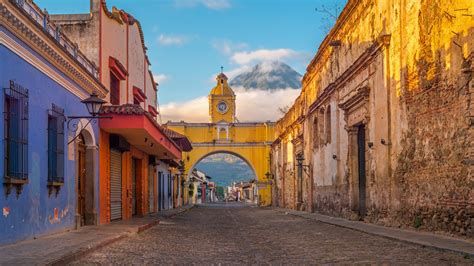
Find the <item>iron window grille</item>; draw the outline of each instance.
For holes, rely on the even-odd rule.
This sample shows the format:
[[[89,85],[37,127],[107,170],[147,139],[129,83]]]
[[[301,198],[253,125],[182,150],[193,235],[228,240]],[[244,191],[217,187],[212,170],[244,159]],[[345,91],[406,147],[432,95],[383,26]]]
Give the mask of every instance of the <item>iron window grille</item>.
[[[10,87],[4,89],[4,178],[4,182],[7,186],[7,195],[10,193],[11,185],[17,185],[17,196],[21,193],[22,187],[28,180],[28,95],[28,91],[29,90],[10,80]]]
[[[48,113],[48,185],[62,185],[64,182],[64,144],[65,140],[64,133],[65,120],[64,109],[61,108],[53,104],[51,108]]]

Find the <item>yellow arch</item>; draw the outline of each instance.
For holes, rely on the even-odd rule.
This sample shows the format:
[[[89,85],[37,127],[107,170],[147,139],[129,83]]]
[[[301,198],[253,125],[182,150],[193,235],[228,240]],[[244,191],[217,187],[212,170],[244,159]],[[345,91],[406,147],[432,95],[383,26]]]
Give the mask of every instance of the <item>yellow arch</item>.
[[[193,147],[192,151],[183,153],[183,160],[185,164],[185,176],[189,178],[189,173],[193,170],[197,163],[207,156],[218,153],[226,153],[233,154],[243,159],[253,169],[257,183],[258,193],[258,205],[265,206],[271,205],[271,182],[265,174],[270,172],[270,145],[274,139],[274,123],[269,122],[243,123],[197,123],[175,122],[169,122],[165,125],[171,129],[184,135],[191,141]],[[220,133],[223,127],[227,133],[224,139]],[[185,202],[188,193],[184,192]]]

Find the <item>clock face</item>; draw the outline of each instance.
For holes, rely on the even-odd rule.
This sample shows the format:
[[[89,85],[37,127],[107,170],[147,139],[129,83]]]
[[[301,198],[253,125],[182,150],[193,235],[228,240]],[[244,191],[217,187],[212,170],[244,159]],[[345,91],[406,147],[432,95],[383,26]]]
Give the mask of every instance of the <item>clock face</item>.
[[[226,103],[222,101],[223,102],[219,102],[217,106],[218,111],[221,113],[226,113],[228,109],[228,107]]]

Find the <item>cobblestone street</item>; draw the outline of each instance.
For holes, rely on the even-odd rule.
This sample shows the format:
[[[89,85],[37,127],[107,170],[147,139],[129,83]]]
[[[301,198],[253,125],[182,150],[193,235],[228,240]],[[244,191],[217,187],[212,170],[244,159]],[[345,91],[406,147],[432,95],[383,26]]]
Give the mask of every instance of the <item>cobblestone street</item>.
[[[138,235],[118,242],[89,255],[73,264],[89,264],[235,264],[278,264],[365,263],[430,264],[468,264],[473,262],[459,254],[434,250],[370,235],[351,230],[293,216],[267,209],[234,205],[199,206],[172,218],[163,220],[160,224]]]

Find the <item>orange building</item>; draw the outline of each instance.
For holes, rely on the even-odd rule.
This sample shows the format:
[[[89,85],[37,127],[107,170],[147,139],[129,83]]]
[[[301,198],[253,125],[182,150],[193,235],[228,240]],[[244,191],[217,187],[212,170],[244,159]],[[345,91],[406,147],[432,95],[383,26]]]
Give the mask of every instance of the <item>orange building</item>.
[[[107,95],[108,105],[103,107],[102,114],[113,119],[100,119],[99,151],[100,155],[99,205],[100,209],[100,224],[107,223],[113,220],[126,219],[136,215],[141,215],[158,211],[163,204],[164,195],[159,195],[158,190],[163,194],[172,195],[173,187],[172,185],[179,176],[177,169],[183,150],[191,149],[190,142],[170,135],[172,131],[163,129],[157,121],[157,85],[154,81],[146,51],[143,32],[139,22],[131,15],[114,7],[110,12],[104,0],[92,0],[90,14],[72,14],[51,16],[52,20],[61,25],[61,30],[74,40],[99,67],[100,73],[100,80],[111,92]],[[170,207],[174,205],[171,199]]]

